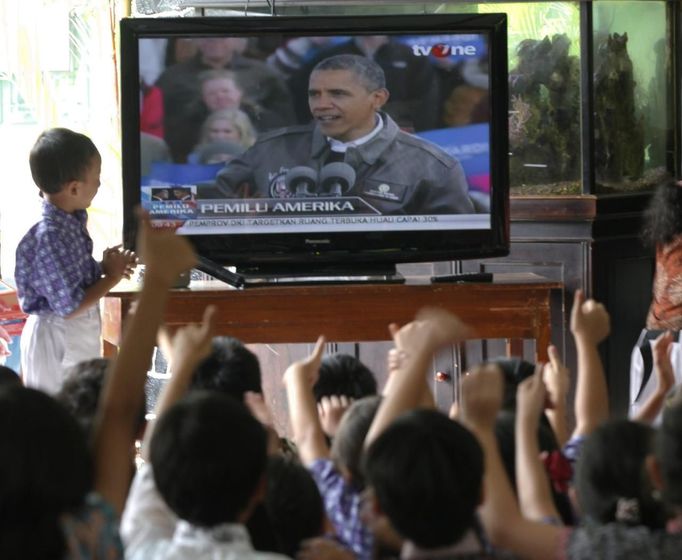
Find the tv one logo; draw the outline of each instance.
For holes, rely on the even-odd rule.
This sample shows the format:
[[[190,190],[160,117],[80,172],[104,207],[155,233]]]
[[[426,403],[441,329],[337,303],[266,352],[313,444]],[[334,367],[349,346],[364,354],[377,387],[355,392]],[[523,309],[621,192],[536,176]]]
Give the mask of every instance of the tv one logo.
[[[445,43],[438,43],[433,45],[412,45],[412,51],[415,56],[428,56],[432,55],[438,58],[444,58],[455,55],[460,56],[474,56],[478,53],[475,45],[452,45]]]

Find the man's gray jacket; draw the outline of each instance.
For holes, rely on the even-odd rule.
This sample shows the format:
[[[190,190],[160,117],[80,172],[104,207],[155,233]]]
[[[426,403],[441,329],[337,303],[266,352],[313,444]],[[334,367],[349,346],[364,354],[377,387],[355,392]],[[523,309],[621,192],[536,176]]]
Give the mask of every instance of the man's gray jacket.
[[[343,196],[359,196],[383,214],[451,214],[476,213],[468,194],[468,187],[461,164],[434,144],[401,131],[393,120],[386,113],[380,113],[384,125],[378,134],[365,144],[348,148],[344,159],[356,172],[356,182]],[[307,166],[319,172],[330,156],[330,149],[326,138],[314,124],[289,127],[263,134],[255,144],[243,154],[230,162],[218,174],[216,180],[218,189],[225,198],[286,198],[294,195],[285,185],[285,177],[288,170],[297,166]]]

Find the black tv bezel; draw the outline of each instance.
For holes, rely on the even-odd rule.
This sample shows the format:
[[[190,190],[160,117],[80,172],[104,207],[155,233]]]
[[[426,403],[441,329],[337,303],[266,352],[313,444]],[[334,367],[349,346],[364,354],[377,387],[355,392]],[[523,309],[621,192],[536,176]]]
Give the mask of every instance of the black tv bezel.
[[[323,35],[364,34],[445,34],[455,31],[466,33],[486,33],[489,37],[490,83],[490,126],[491,228],[483,230],[335,232],[331,233],[219,234],[187,236],[199,254],[222,265],[246,268],[277,267],[345,266],[355,264],[377,265],[482,258],[508,255],[510,239],[508,149],[508,121],[507,16],[503,13],[488,14],[431,14],[376,16],[342,16],[158,18],[125,18],[120,23],[123,211],[123,233],[125,247],[134,248],[136,232],[135,207],[140,204],[141,171],[140,166],[139,61],[138,40],[142,38],[168,38],[176,36],[250,36],[268,34]]]

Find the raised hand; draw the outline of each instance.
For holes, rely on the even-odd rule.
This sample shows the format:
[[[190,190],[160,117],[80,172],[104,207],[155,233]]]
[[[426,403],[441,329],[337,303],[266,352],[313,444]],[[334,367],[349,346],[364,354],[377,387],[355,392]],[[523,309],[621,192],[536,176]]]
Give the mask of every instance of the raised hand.
[[[471,329],[455,315],[441,308],[428,307],[420,310],[417,314],[415,320],[407,324],[392,334],[397,349],[409,356],[416,351],[431,353],[447,344],[461,341],[471,334]]]
[[[294,375],[301,375],[304,379],[307,385],[311,388],[315,385],[319,376],[319,370],[324,351],[324,347],[326,340],[324,336],[320,335],[317,340],[314,349],[310,355],[303,359],[292,363],[287,369],[283,377],[283,381],[287,384]]]
[[[572,333],[578,339],[583,339],[587,342],[597,344],[606,338],[610,331],[610,317],[604,306],[592,299],[585,300],[584,294],[582,290],[576,290],[571,314],[570,327]]]
[[[658,384],[657,390],[660,394],[665,395],[672,389],[675,384],[675,376],[671,360],[671,354],[673,339],[673,335],[671,331],[667,331],[657,337],[653,342],[652,347],[654,370]]]
[[[153,229],[150,220],[148,213],[139,208],[137,212],[138,222],[138,234],[137,245],[140,257],[145,266],[145,278],[156,277],[168,286],[172,285],[180,274],[193,268],[197,263],[197,258],[193,248],[187,239],[178,235],[174,231],[166,229]]]
[[[492,432],[497,415],[502,405],[504,384],[501,372],[495,367],[489,364],[477,366],[461,379],[460,386],[460,403],[458,417],[462,422],[474,432],[481,431]]]
[[[543,364],[539,362],[536,366],[534,375],[523,380],[517,387],[517,408],[516,412],[519,419],[530,424],[537,425],[541,414],[544,408],[547,393],[543,377]]]
[[[210,305],[205,308],[201,323],[185,325],[175,332],[166,348],[170,352],[168,355],[174,370],[179,367],[193,371],[196,366],[211,353],[212,341],[215,335],[216,327],[216,306]]]
[[[317,406],[318,410],[318,414],[323,431],[329,436],[334,437],[344,414],[352,404],[353,400],[344,395],[323,396]]]
[[[543,377],[549,398],[552,407],[560,406],[564,406],[568,394],[570,383],[570,374],[568,369],[563,363],[557,349],[553,344],[548,347],[548,353],[550,361],[545,364],[543,372]]]

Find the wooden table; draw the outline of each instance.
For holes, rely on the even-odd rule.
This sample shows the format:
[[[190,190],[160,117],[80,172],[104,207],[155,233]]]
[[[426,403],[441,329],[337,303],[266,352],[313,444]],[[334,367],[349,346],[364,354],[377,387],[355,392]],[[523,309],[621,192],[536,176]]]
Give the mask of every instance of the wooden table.
[[[476,339],[506,339],[509,355],[518,355],[520,350],[519,340],[530,339],[536,340],[536,359],[547,361],[546,349],[550,341],[550,291],[562,288],[562,284],[533,274],[496,274],[493,283],[431,284],[419,279],[409,279],[407,284],[357,284],[263,287],[234,290],[219,282],[193,283],[189,289],[173,290],[165,314],[165,321],[172,327],[200,321],[205,307],[209,304],[217,305],[217,334],[234,336],[246,343],[295,343],[315,341],[319,334],[324,334],[330,342],[384,341],[389,339],[387,325],[391,322],[403,324],[413,319],[418,309],[425,306],[438,306],[452,311],[474,328]],[[115,354],[121,335],[121,326],[139,289],[133,286],[116,289],[106,296],[103,303],[103,335],[105,356]]]

